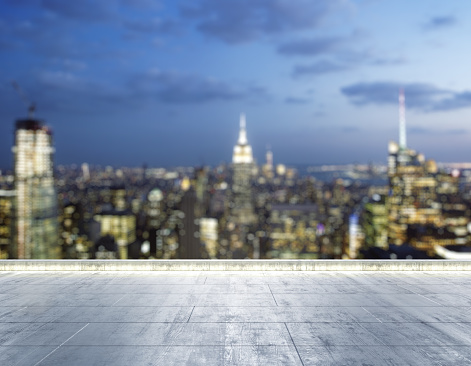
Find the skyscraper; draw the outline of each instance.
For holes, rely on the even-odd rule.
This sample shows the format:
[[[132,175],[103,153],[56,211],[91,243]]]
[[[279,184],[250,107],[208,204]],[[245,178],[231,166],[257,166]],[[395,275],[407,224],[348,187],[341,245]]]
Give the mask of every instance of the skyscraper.
[[[12,219],[13,211],[12,209],[14,197],[14,191],[10,190],[6,190],[0,189],[0,259],[9,259],[9,251],[12,239]]]
[[[53,158],[54,149],[52,145],[52,131],[40,121],[30,118],[16,121],[14,155],[14,174],[16,194],[14,204],[14,238],[11,248],[11,258],[28,259],[53,259],[61,257],[58,235],[57,194],[55,189],[53,173]]]
[[[266,157],[266,163],[262,168],[263,175],[268,179],[270,180],[273,179],[274,174],[273,173],[273,154],[270,148],[267,148]]]
[[[425,160],[424,156],[407,147],[406,142],[405,113],[405,100],[402,90],[399,96],[400,110],[400,134],[399,144],[392,141],[389,145],[388,170],[390,194],[387,201],[388,213],[388,238],[389,244],[401,245],[406,243],[422,250],[428,251],[429,255],[433,255],[435,246],[442,245],[459,244],[466,241],[467,230],[464,225],[468,221],[464,218],[459,222],[450,220],[449,207],[461,207],[452,203],[460,203],[457,197],[450,197],[458,191],[458,180],[447,173],[439,170],[436,163],[432,160]],[[457,216],[456,212],[452,213]]]
[[[184,215],[182,220],[183,224],[183,228],[179,232],[179,246],[178,250],[180,259],[202,259],[201,246],[199,236],[198,225],[196,220],[195,211],[197,204],[197,195],[192,187],[183,195],[180,208]]]
[[[232,215],[235,221],[240,224],[250,224],[255,222],[256,218],[252,201],[251,179],[254,166],[252,148],[248,143],[246,129],[246,124],[245,115],[242,114],[240,118],[240,128],[238,141],[234,148],[233,155],[233,185],[232,183],[233,200]]]

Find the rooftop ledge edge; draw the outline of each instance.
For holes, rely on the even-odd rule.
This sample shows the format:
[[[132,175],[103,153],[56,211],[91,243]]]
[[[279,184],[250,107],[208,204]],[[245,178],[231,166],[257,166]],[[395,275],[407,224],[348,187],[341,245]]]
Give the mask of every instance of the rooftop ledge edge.
[[[471,260],[253,260],[246,260],[0,260],[0,271],[471,271]]]

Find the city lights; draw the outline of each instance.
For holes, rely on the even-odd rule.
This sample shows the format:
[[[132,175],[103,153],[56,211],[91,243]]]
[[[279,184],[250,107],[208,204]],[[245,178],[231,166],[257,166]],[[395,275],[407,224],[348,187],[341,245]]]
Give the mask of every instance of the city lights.
[[[400,143],[389,142],[387,165],[342,165],[300,166],[274,165],[275,152],[268,148],[264,164],[256,164],[249,141],[245,115],[241,115],[239,134],[230,165],[166,168],[96,166],[86,163],[75,166],[58,166],[54,173],[52,158],[54,151],[51,130],[35,119],[21,120],[16,123],[14,154],[15,168],[13,177],[2,176],[0,196],[0,254],[2,258],[129,259],[273,259],[454,258],[466,256],[471,242],[471,216],[469,188],[471,184],[471,172],[466,164],[439,165],[406,146],[405,95],[400,93]]]

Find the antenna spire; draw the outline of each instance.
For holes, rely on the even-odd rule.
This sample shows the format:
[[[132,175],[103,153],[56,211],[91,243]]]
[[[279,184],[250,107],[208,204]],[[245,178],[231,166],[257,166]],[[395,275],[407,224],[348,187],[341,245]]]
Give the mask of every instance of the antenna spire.
[[[248,143],[246,131],[246,123],[245,114],[241,114],[240,119],[240,127],[238,143],[240,145],[245,145]]]

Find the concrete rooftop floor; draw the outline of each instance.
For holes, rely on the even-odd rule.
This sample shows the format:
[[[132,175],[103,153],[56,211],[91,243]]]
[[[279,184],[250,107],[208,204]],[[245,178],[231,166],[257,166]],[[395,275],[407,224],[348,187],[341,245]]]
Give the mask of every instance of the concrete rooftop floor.
[[[0,365],[78,365],[82,366],[105,365],[464,365],[471,364],[471,272],[229,272],[203,271],[143,272],[31,272],[0,272]]]

